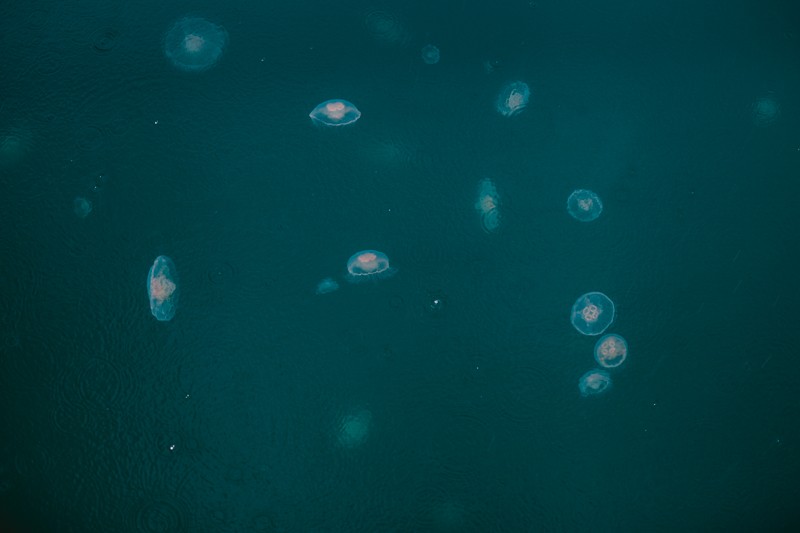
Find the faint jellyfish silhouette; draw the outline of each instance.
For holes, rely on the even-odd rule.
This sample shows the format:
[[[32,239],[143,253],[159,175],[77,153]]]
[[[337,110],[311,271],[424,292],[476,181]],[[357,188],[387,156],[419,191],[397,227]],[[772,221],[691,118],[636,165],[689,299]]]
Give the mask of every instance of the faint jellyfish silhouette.
[[[596,396],[604,393],[611,389],[612,383],[610,375],[604,370],[598,369],[587,371],[579,380],[579,388],[580,394],[584,397]]]
[[[86,218],[91,212],[93,207],[91,201],[86,198],[82,196],[77,196],[73,201],[73,210],[76,215],[80,218]]]
[[[361,113],[354,104],[346,100],[335,99],[323,102],[314,108],[309,115],[311,119],[317,123],[327,126],[342,126],[354,123],[360,118]]]
[[[0,131],[0,167],[11,166],[24,158],[30,149],[32,143],[33,135],[29,130],[18,128],[8,128],[10,129]]]
[[[499,228],[501,220],[499,207],[500,199],[494,182],[488,178],[479,181],[478,198],[475,204],[475,207],[481,217],[482,228],[488,233],[493,233]]]
[[[179,292],[177,284],[178,282],[175,266],[171,259],[165,256],[158,256],[149,271],[147,281],[148,296],[150,301],[151,312],[156,319],[160,321],[169,321],[174,317],[177,307]]]
[[[753,105],[752,110],[752,115],[754,123],[760,127],[765,127],[775,122],[778,118],[780,114],[780,106],[771,93],[757,99]]]
[[[616,334],[607,334],[600,338],[597,342],[594,349],[594,355],[595,359],[600,366],[606,368],[617,368],[627,359],[628,349],[627,343],[624,338]]]
[[[501,115],[510,117],[522,112],[527,106],[530,96],[530,89],[526,83],[519,81],[514,81],[503,87],[498,96],[496,103],[496,109]]]
[[[390,267],[389,259],[384,253],[374,250],[363,250],[355,254],[349,258],[347,266],[348,274],[346,278],[350,283],[357,283],[365,281],[373,281],[390,277],[396,273],[396,269]]]
[[[605,331],[614,320],[615,312],[615,308],[613,303],[605,294],[598,292],[591,292],[583,295],[578,298],[572,308],[571,313],[571,321],[574,327],[581,333],[585,335],[598,335]]]
[[[335,291],[339,289],[339,285],[334,279],[330,278],[325,278],[318,283],[316,289],[315,294],[320,295],[327,294]]]
[[[364,409],[342,416],[337,425],[337,439],[340,445],[345,448],[350,449],[356,448],[362,445],[367,439],[370,429],[372,418],[371,412],[365,409]]]
[[[593,221],[599,217],[603,209],[602,203],[597,194],[589,190],[579,189],[572,192],[568,198],[567,203],[567,210],[572,217],[580,221],[585,222]]]
[[[394,13],[378,10],[367,14],[364,22],[368,33],[379,43],[387,45],[403,45],[408,39],[408,33],[403,23]]]
[[[165,37],[165,56],[178,68],[185,71],[198,72],[209,69],[219,60],[227,43],[228,35],[225,29],[204,19],[196,17],[187,17],[179,20],[170,28]]]
[[[421,54],[424,64],[432,65],[438,63],[440,59],[440,50],[435,45],[429,44],[422,48]]]

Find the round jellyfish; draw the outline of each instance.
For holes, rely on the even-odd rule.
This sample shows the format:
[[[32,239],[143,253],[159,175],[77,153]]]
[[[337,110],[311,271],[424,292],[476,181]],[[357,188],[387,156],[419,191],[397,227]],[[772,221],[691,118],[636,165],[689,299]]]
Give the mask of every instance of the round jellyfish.
[[[768,126],[776,121],[780,113],[780,106],[776,100],[770,95],[758,98],[753,105],[752,112],[753,119],[756,125],[762,127]]]
[[[346,279],[352,283],[357,283],[365,281],[371,281],[391,277],[397,270],[390,267],[389,259],[384,253],[373,250],[365,250],[356,253],[349,258],[347,265],[348,274]]]
[[[77,196],[73,201],[73,210],[76,216],[80,218],[86,218],[91,212],[93,207],[91,201],[86,198],[82,196]]]
[[[148,296],[150,301],[151,312],[156,319],[160,321],[169,321],[174,317],[177,307],[179,293],[177,275],[174,263],[169,257],[163,256],[158,256],[149,270],[147,281]]]
[[[339,289],[339,285],[334,279],[330,278],[325,278],[318,283],[316,289],[315,294],[320,295],[327,294],[335,291]]]
[[[615,308],[613,302],[604,294],[600,292],[590,292],[579,297],[574,304],[571,311],[571,321],[574,327],[581,333],[585,335],[598,335],[604,332],[614,320],[615,312]]]
[[[372,416],[371,412],[367,410],[363,410],[343,416],[338,424],[337,433],[337,439],[340,445],[349,449],[356,448],[365,442],[368,436],[370,428]]]
[[[409,36],[407,31],[403,23],[398,16],[391,12],[376,10],[367,14],[364,23],[369,34],[378,42],[385,45],[402,45],[408,40]]]
[[[227,31],[222,27],[198,17],[187,17],[179,20],[170,28],[165,37],[165,55],[176,67],[184,71],[199,72],[211,68],[220,58],[227,43],[228,37]]]
[[[579,189],[572,192],[568,198],[567,203],[567,210],[572,217],[580,221],[585,222],[593,221],[599,217],[602,212],[603,206],[601,201],[597,194],[589,190]]]
[[[500,199],[495,185],[491,179],[485,177],[479,184],[478,198],[475,204],[475,207],[481,217],[481,223],[484,230],[488,233],[493,233],[498,229],[501,221],[499,205]]]
[[[580,378],[578,386],[581,395],[585,397],[596,396],[608,391],[612,385],[612,381],[610,376],[606,371],[599,369],[595,369],[587,372]]]
[[[438,63],[440,59],[440,50],[435,45],[429,44],[422,48],[421,54],[424,64],[432,65]]]
[[[617,368],[626,360],[628,351],[627,343],[624,338],[616,334],[607,334],[600,338],[595,345],[594,354],[595,359],[600,366],[606,368]]]
[[[336,99],[323,102],[314,108],[309,115],[311,119],[317,123],[327,126],[342,126],[354,123],[360,118],[361,113],[354,104],[346,100]]]
[[[528,103],[530,96],[530,89],[526,83],[519,81],[515,81],[506,85],[499,93],[496,103],[496,109],[501,115],[509,117],[518,114],[524,110]]]

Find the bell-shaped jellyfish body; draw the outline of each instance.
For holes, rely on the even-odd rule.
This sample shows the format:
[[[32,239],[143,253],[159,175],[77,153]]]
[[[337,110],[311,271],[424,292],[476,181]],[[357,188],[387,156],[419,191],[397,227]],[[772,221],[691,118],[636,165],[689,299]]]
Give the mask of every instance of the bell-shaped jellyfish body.
[[[594,354],[595,359],[600,366],[606,368],[617,368],[626,360],[628,352],[628,345],[624,338],[616,334],[607,334],[600,338],[595,345]]]
[[[594,369],[584,374],[579,380],[579,390],[581,395],[585,397],[601,395],[611,389],[612,383],[611,377],[606,371],[599,369]]]
[[[605,294],[598,292],[590,292],[579,297],[574,304],[571,311],[571,321],[574,327],[581,333],[585,335],[598,335],[604,332],[614,320],[615,312],[615,308],[613,303]]]
[[[754,122],[757,126],[764,127],[774,123],[778,118],[780,114],[780,106],[774,96],[770,94],[759,98],[753,103],[752,114]]]
[[[479,183],[478,196],[475,207],[481,217],[481,223],[484,230],[488,233],[493,233],[499,228],[501,220],[500,213],[500,198],[495,185],[491,179],[485,178]]]
[[[421,54],[424,63],[430,65],[438,63],[440,59],[440,50],[436,46],[429,44],[422,48]]]
[[[530,89],[526,83],[519,81],[515,81],[506,85],[499,93],[496,103],[496,108],[499,113],[504,116],[513,116],[523,111],[527,105],[530,97]]]
[[[73,201],[73,212],[80,218],[86,218],[91,212],[93,208],[91,201],[86,198],[82,196],[77,196]]]
[[[178,281],[175,266],[171,259],[165,256],[158,256],[154,262],[148,273],[147,282],[148,295],[152,314],[158,321],[170,321],[174,316],[177,308],[179,292],[178,287]]]
[[[318,283],[316,289],[315,294],[320,295],[327,294],[335,291],[339,289],[339,285],[334,279],[330,278],[325,278]]]
[[[597,194],[589,190],[579,189],[572,192],[568,198],[567,203],[567,209],[570,215],[579,221],[586,222],[592,221],[598,218],[602,212],[603,206],[601,201]]]
[[[350,257],[347,264],[348,275],[346,279],[352,283],[357,283],[365,281],[372,281],[390,277],[395,274],[396,270],[390,266],[389,259],[384,253],[374,250],[364,250],[357,253]]]
[[[338,99],[324,101],[314,108],[309,115],[312,120],[316,123],[328,126],[342,126],[354,123],[360,118],[361,113],[354,104],[346,100]]]
[[[204,19],[196,17],[186,17],[177,21],[167,33],[165,39],[165,54],[176,67],[185,71],[199,72],[209,69],[219,60],[227,43],[228,35],[225,29]]]
[[[360,446],[366,441],[369,434],[372,419],[372,415],[370,411],[364,409],[343,416],[338,420],[337,427],[337,439],[340,445],[345,448],[352,449]]]

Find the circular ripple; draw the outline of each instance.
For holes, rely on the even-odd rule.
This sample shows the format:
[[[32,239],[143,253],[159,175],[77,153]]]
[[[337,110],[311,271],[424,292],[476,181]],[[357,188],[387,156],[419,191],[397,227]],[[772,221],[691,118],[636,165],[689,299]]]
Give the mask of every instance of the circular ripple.
[[[110,29],[102,29],[94,32],[91,39],[92,45],[91,44],[93,50],[99,53],[105,54],[113,50],[118,43],[120,34],[116,30]]]
[[[213,285],[222,286],[229,284],[236,278],[236,270],[233,265],[227,262],[222,262],[213,265],[208,271],[207,274],[209,280]]]
[[[166,533],[186,531],[185,523],[181,509],[170,502],[162,500],[155,500],[142,503],[136,511],[135,517],[135,521],[138,531],[154,533]]]

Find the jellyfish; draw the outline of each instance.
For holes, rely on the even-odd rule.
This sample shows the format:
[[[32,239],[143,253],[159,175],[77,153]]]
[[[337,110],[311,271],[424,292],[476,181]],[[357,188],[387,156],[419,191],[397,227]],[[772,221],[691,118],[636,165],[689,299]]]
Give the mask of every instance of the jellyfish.
[[[408,40],[409,36],[407,31],[403,23],[394,13],[378,10],[367,13],[364,23],[369,34],[378,42],[387,45],[402,45]]]
[[[365,281],[372,281],[390,277],[396,273],[396,269],[390,267],[389,259],[384,253],[373,250],[365,250],[356,253],[349,258],[347,265],[348,274],[346,279],[352,283],[357,283]]]
[[[499,227],[500,223],[499,196],[495,185],[491,179],[485,178],[479,182],[478,198],[475,204],[475,207],[481,217],[482,228],[488,233],[494,233]]]
[[[329,277],[322,280],[318,283],[316,289],[315,294],[320,295],[327,294],[335,291],[339,289],[339,284],[333,279]]]
[[[178,68],[185,71],[198,72],[211,68],[220,58],[227,43],[228,35],[225,29],[204,19],[195,17],[188,17],[178,20],[168,31],[165,38],[165,56]]]
[[[595,369],[587,372],[581,376],[578,386],[579,386],[580,394],[585,397],[600,395],[610,390],[612,383],[611,377],[606,371],[599,369]]]
[[[423,47],[421,52],[423,61],[425,64],[432,65],[438,63],[440,59],[440,50],[435,45],[429,44]]]
[[[73,201],[73,210],[75,215],[82,219],[87,217],[91,212],[93,207],[91,201],[86,198],[82,196],[77,196]]]
[[[337,439],[340,445],[345,448],[352,449],[358,447],[364,443],[368,436],[372,419],[372,415],[370,411],[364,409],[344,416],[339,420],[337,430]]]
[[[523,111],[528,103],[530,95],[530,89],[526,83],[519,81],[515,81],[506,85],[499,93],[496,103],[497,110],[501,115],[510,117]]]
[[[151,311],[154,317],[160,321],[169,321],[174,317],[177,307],[179,293],[177,275],[174,263],[169,257],[163,256],[157,257],[149,271],[147,281],[148,294],[150,302]]]
[[[776,121],[780,114],[780,106],[771,94],[758,98],[753,105],[752,112],[753,119],[756,125],[762,127],[768,126]]]
[[[616,334],[607,334],[600,338],[597,342],[594,349],[594,355],[595,359],[600,366],[606,368],[617,368],[626,360],[628,351],[627,343],[624,338]]]
[[[574,304],[571,311],[571,321],[574,327],[581,333],[585,335],[598,335],[605,331],[614,320],[615,312],[615,308],[613,303],[605,294],[598,292],[590,292],[579,297]]]
[[[603,206],[601,201],[597,194],[589,190],[579,189],[572,192],[568,198],[567,203],[567,209],[570,215],[579,221],[586,222],[592,221],[598,218],[602,212]]]
[[[354,123],[360,118],[361,112],[350,102],[346,100],[338,100],[334,99],[323,102],[314,108],[309,115],[311,119],[317,123],[327,126],[342,126]]]
[[[33,135],[30,131],[13,127],[6,131],[0,131],[0,167],[11,166],[23,158],[28,152],[31,146]]]

